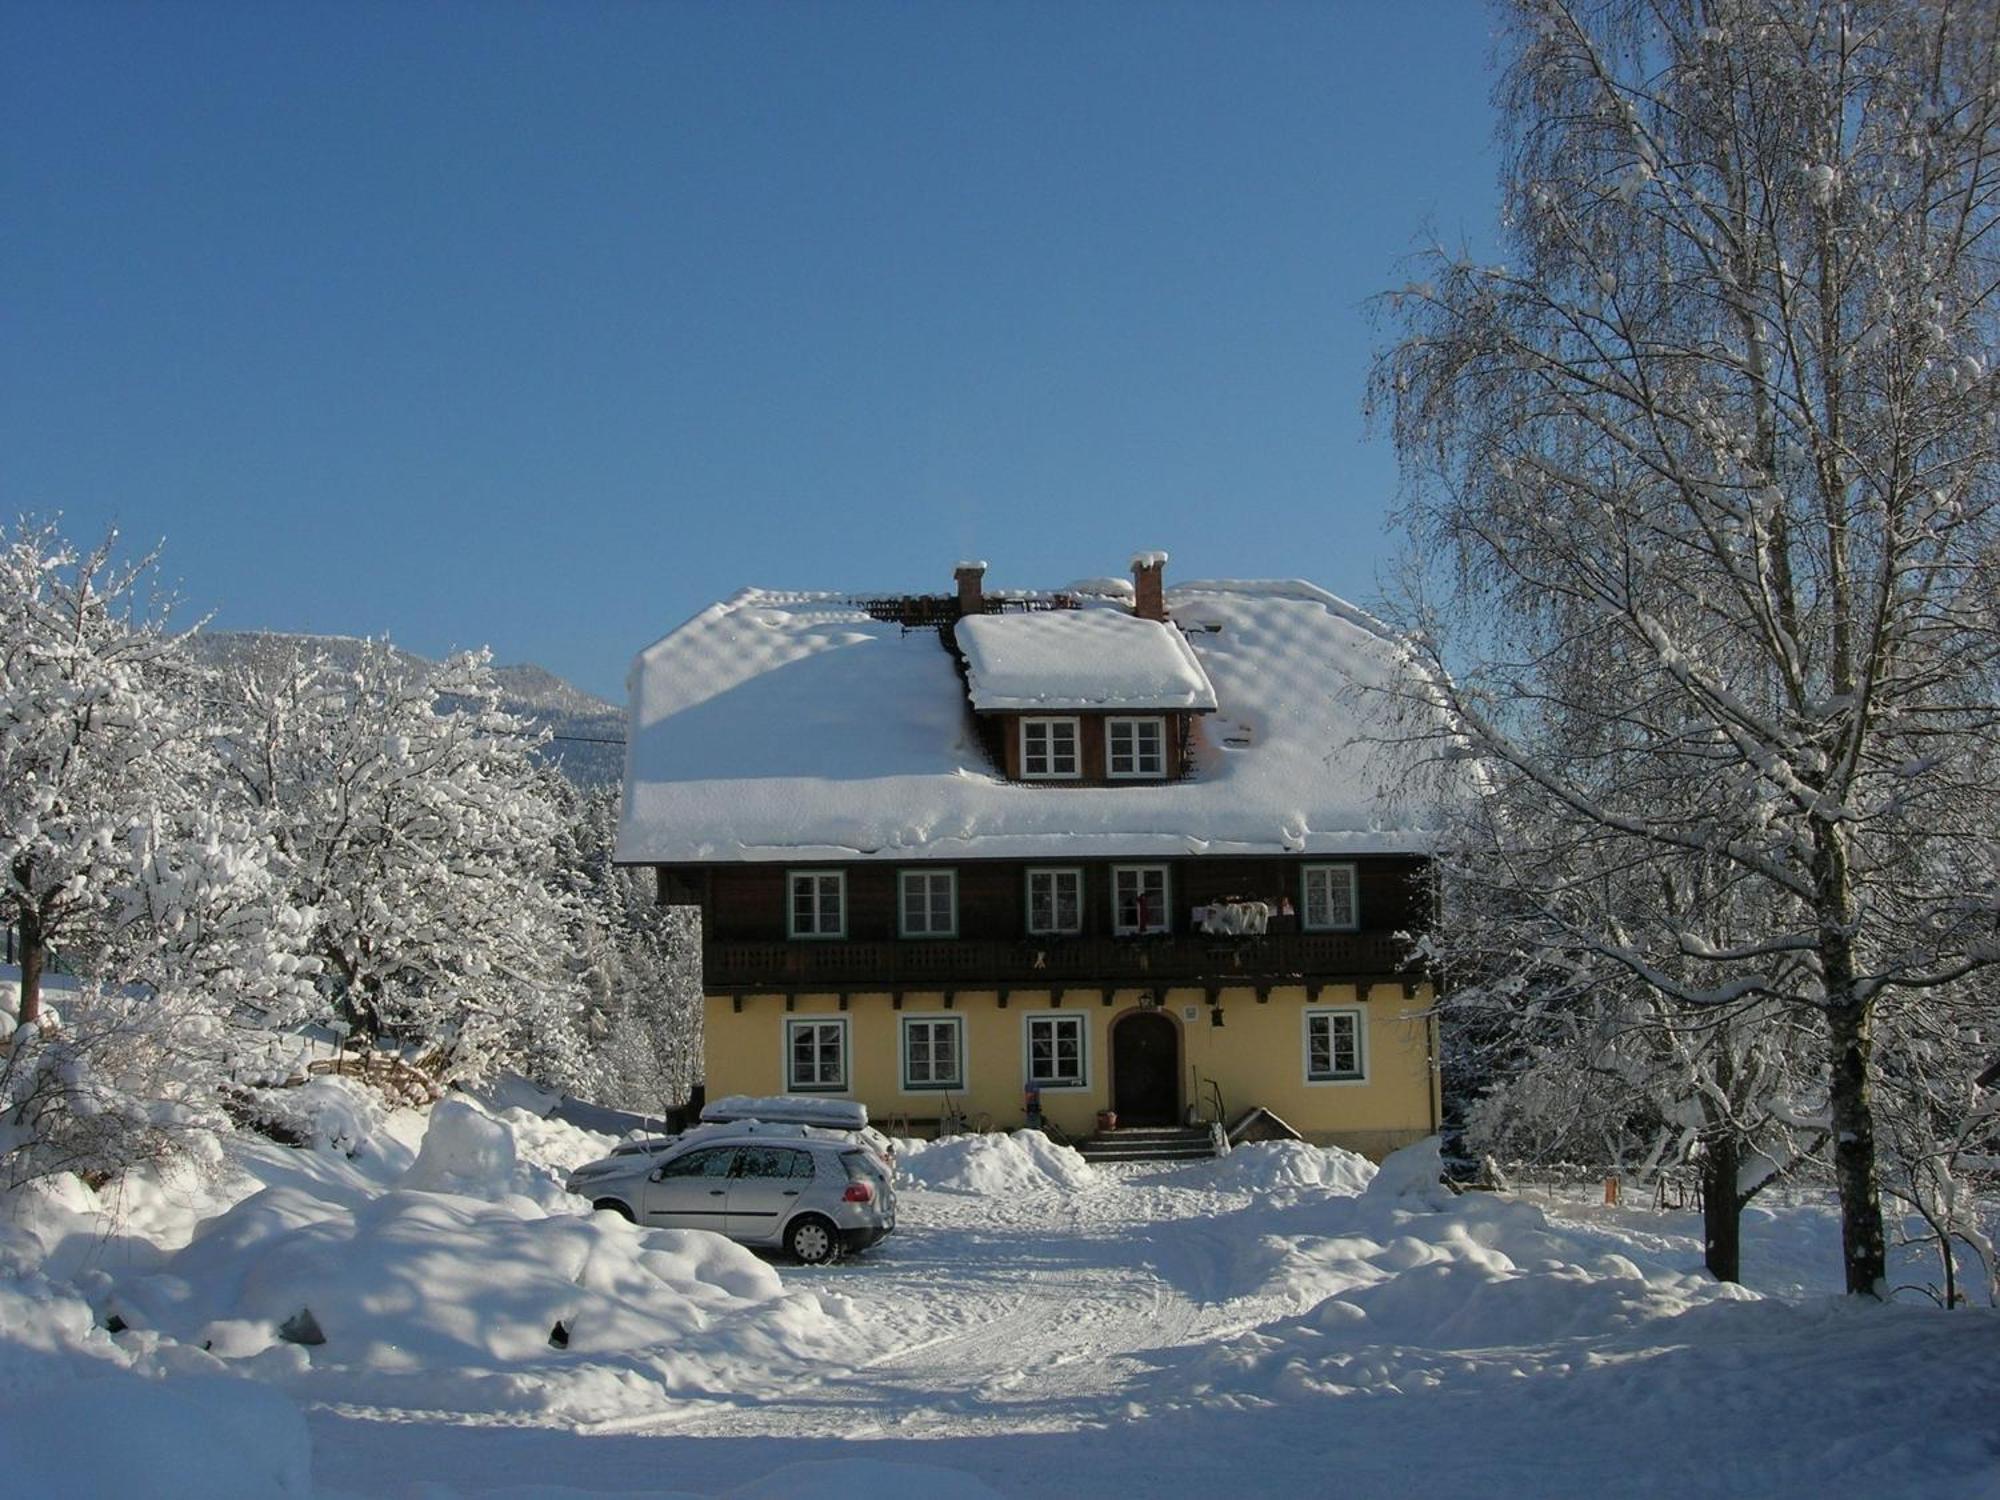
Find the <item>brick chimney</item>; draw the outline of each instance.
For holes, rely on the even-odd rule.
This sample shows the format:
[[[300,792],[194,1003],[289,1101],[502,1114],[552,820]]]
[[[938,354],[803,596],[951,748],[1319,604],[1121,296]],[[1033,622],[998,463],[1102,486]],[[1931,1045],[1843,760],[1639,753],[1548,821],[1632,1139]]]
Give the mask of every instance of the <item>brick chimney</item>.
[[[1135,554],[1130,562],[1135,591],[1134,613],[1137,617],[1164,622],[1167,617],[1163,594],[1163,572],[1169,556],[1164,550]]]
[[[983,590],[983,577],[987,564],[983,561],[961,561],[954,567],[954,576],[957,586],[959,612],[961,616],[976,615],[984,613]]]

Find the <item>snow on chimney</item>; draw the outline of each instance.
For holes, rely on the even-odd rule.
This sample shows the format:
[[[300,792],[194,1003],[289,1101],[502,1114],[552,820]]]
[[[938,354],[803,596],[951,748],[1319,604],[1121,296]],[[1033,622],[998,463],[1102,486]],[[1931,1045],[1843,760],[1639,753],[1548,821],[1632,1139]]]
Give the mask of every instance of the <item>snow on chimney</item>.
[[[1163,594],[1163,571],[1169,556],[1164,550],[1134,554],[1130,563],[1135,589],[1134,613],[1137,617],[1164,622],[1167,618]]]
[[[982,582],[987,565],[983,560],[958,562],[954,567],[954,577],[957,585],[959,611],[961,616],[982,614],[984,610]]]

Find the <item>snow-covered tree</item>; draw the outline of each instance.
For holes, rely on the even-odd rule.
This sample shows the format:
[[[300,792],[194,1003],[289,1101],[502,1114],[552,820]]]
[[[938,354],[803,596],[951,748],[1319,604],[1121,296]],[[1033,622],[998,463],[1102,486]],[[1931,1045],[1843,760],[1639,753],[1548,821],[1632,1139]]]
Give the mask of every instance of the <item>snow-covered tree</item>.
[[[694,1080],[700,1056],[699,915],[694,909],[658,906],[648,873],[622,869],[613,863],[619,795],[613,789],[574,793],[571,810],[572,830],[562,854],[577,917],[571,960],[589,998],[590,1097],[599,1102],[647,1113],[662,1113],[684,1101]]]
[[[1510,152],[1503,185],[1512,265],[1483,265],[1439,251],[1393,302],[1404,335],[1377,367],[1375,398],[1390,406],[1409,485],[1407,528],[1430,569],[1412,590],[1409,625],[1432,670],[1421,693],[1503,798],[1525,784],[1539,799],[1537,841],[1565,846],[1578,881],[1637,871],[1629,899],[1596,907],[1525,889],[1546,943],[1617,968],[1680,1012],[1807,1011],[1824,1078],[1849,1290],[1879,1292],[1886,1268],[1876,1146],[1877,1007],[1949,992],[1996,957],[1995,783],[2000,389],[1993,372],[2000,324],[2000,10],[1871,0],[1513,0],[1500,101]],[[1730,914],[1722,925],[1684,900],[1692,867]]]
[[[132,882],[135,861],[129,834],[157,826],[181,800],[199,736],[186,695],[171,692],[177,643],[158,618],[145,618],[136,597],[153,559],[118,562],[111,537],[86,554],[65,543],[52,526],[24,524],[0,541],[0,916],[17,934],[21,971],[18,1019],[26,1026],[40,1017],[42,976],[51,948],[89,940],[106,919],[115,889]]]
[[[1993,1061],[2000,1008],[1989,982],[1915,1005],[1889,1004],[1880,1020],[1884,1076],[1879,1108],[1883,1195],[1922,1227],[1905,1240],[1925,1244],[1936,1254],[1939,1273],[1938,1300],[1947,1307],[1972,1302],[2000,1303],[2000,1270],[1990,1204],[1979,1190],[2000,1174],[2000,1070]]]
[[[10,1182],[59,1170],[115,1171],[183,1145],[190,1130],[216,1122],[217,1086],[250,1030],[293,1018],[310,992],[311,962],[302,956],[303,923],[286,908],[270,867],[272,844],[256,821],[219,815],[206,805],[216,769],[199,709],[198,681],[182,644],[138,598],[151,559],[118,563],[111,538],[87,554],[69,547],[50,526],[23,526],[0,544],[0,917],[18,934],[21,973],[15,1027],[0,1062],[0,1153]],[[42,1006],[45,959],[59,947],[76,980],[58,1015]]]
[[[1674,983],[1643,979],[1592,944],[1593,934],[1626,943],[1633,913],[1661,909],[1709,950],[1726,948],[1757,923],[1739,904],[1749,892],[1717,883],[1728,872],[1699,859],[1632,861],[1618,857],[1616,844],[1575,839],[1573,827],[1530,780],[1508,777],[1462,807],[1443,861],[1449,930],[1437,954],[1447,974],[1451,1081],[1469,1100],[1466,1137],[1473,1148],[1519,1160],[1604,1162],[1647,1176],[1692,1169],[1701,1187],[1705,1263],[1720,1280],[1740,1276],[1740,1215],[1755,1195],[1809,1159],[1826,1143],[1826,1096],[1816,1015],[1757,992],[1730,1004],[1685,1004],[1681,996],[1726,980],[1726,973],[1694,954],[1658,955]],[[1503,824],[1482,824],[1504,807]]]
[[[560,1075],[575,1065],[582,1008],[564,962],[569,910],[557,886],[554,850],[562,823],[549,773],[534,761],[535,738],[524,723],[500,711],[486,655],[468,652],[430,668],[375,642],[348,671],[307,649],[276,670],[238,669],[227,681],[223,757],[237,804],[270,821],[294,904],[315,913],[311,949],[323,963],[324,994],[358,1035],[418,1037],[436,1044],[451,1076],[478,1076],[500,1063],[525,1062],[537,1073]]]

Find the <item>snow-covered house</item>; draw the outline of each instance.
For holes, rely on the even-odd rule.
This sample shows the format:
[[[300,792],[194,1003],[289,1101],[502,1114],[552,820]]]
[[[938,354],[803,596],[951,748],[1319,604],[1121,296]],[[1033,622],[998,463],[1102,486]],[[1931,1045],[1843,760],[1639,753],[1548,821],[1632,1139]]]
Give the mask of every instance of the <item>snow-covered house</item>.
[[[1133,558],[1133,580],[1093,580],[1050,593],[988,592],[982,563],[960,564],[955,594],[894,598],[747,590],[704,611],[641,654],[631,674],[631,738],[618,858],[657,869],[661,900],[703,908],[706,1080],[711,1095],[819,1092],[862,1100],[878,1120],[985,1117],[997,1126],[1020,1124],[1032,1103],[1071,1135],[1090,1135],[1105,1110],[1129,1126],[1268,1109],[1311,1138],[1379,1153],[1432,1131],[1438,1108],[1428,977],[1405,963],[1404,938],[1428,919],[1424,829],[1383,811],[1393,752],[1356,735],[1362,688],[1406,667],[1384,628],[1348,604],[1303,582],[1199,582],[1165,588],[1163,553]]]

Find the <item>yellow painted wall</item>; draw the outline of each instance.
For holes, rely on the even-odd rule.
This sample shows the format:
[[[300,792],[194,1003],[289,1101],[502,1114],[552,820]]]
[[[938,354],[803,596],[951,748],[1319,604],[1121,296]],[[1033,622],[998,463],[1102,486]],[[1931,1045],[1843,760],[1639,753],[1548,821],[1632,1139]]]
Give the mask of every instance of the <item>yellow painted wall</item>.
[[[1254,1104],[1269,1108],[1309,1139],[1380,1155],[1432,1132],[1438,1115],[1430,989],[1426,986],[1407,999],[1400,984],[1379,984],[1360,995],[1354,985],[1332,985],[1315,1001],[1299,986],[1273,988],[1261,1004],[1251,989],[1222,989],[1219,1028],[1200,989],[1168,989],[1160,1009],[1179,1027],[1182,1041],[1182,1104],[1208,1097],[1208,1081],[1218,1084],[1229,1121]],[[896,1117],[934,1118],[944,1111],[946,1097],[935,1091],[907,1091],[902,1087],[899,1020],[908,1017],[956,1015],[964,1020],[966,1089],[950,1096],[959,1109],[1002,1130],[1023,1124],[1027,1016],[1052,1012],[1086,1016],[1087,1084],[1082,1089],[1043,1089],[1044,1115],[1072,1136],[1087,1136],[1112,1098],[1110,1028],[1116,1018],[1138,1007],[1140,990],[1069,989],[1052,994],[1014,990],[1003,1009],[995,992],[956,991],[948,1008],[943,994],[906,993],[899,1012],[887,994],[851,994],[845,1012],[832,995],[800,995],[788,1012],[782,995],[708,996],[705,1017],[707,1097],[785,1093],[784,1020],[789,1017],[845,1017],[848,1025],[849,1088],[837,1095],[866,1103],[872,1120],[887,1127]],[[1361,1010],[1366,1078],[1358,1082],[1307,1083],[1305,1076],[1305,1011],[1322,1007]]]

